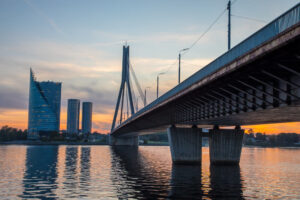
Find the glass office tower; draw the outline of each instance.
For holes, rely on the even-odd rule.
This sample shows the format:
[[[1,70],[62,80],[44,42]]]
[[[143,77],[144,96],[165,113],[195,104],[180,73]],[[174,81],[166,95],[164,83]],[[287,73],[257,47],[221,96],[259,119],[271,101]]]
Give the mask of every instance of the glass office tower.
[[[83,102],[82,107],[82,133],[85,134],[91,133],[92,125],[92,102]]]
[[[79,133],[79,120],[80,100],[78,99],[68,99],[67,124],[67,131],[68,135],[78,135]]]
[[[60,115],[61,93],[61,82],[50,82],[52,81],[40,82],[36,81],[32,69],[30,69],[30,78],[29,101],[28,124],[28,139],[38,139],[41,132],[47,133],[54,132],[59,132],[60,124]]]

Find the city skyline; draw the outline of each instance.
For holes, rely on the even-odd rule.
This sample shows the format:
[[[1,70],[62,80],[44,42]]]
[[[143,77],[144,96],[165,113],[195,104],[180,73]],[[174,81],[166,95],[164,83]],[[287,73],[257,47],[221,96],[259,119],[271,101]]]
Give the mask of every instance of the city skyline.
[[[1,74],[0,105],[0,126],[8,125],[23,129],[27,128],[28,77],[26,72],[31,65],[43,80],[51,80],[63,82],[62,94],[61,129],[66,129],[67,107],[66,100],[73,97],[86,101],[94,101],[93,129],[105,133],[109,132],[111,124],[121,77],[122,45],[127,41],[131,48],[130,59],[143,88],[152,87],[147,91],[149,103],[155,99],[155,78],[158,73],[168,71],[165,75],[161,76],[160,95],[177,85],[177,67],[176,60],[180,49],[190,46],[205,30],[221,11],[226,7],[227,1],[198,2],[194,1],[187,2],[176,1],[172,3],[155,1],[151,3],[134,1],[128,3],[120,2],[114,6],[105,1],[101,3],[92,0],[89,5],[77,0],[72,6],[66,2],[58,2],[25,0],[23,1],[6,1],[2,3],[0,16],[10,20],[0,22],[1,26],[6,29],[0,31],[2,36],[0,51],[2,55],[0,65]],[[269,22],[296,4],[298,1],[283,2],[279,1],[244,1],[238,0],[233,6],[232,11],[235,16],[243,15],[254,20],[247,20],[232,16],[232,47]],[[224,14],[212,29],[195,47],[182,57],[182,81],[226,51],[227,18]],[[255,130],[268,133],[291,132],[299,132],[300,122],[285,124],[249,126]],[[122,11],[122,7],[130,11],[127,15]],[[10,16],[18,10],[20,16]],[[155,11],[156,15],[146,10]],[[76,11],[83,14],[76,16]],[[260,2],[260,7],[255,6]],[[106,10],[112,10],[110,14]]]

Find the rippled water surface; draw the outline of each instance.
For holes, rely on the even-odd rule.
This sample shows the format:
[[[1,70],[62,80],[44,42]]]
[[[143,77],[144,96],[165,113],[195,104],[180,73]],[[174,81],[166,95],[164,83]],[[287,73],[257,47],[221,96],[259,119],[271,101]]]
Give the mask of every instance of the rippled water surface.
[[[260,148],[243,148],[240,166],[210,166],[209,161],[208,148],[204,147],[202,166],[172,165],[169,147],[159,147],[141,146],[137,148],[112,148],[108,146],[0,146],[0,199],[26,199],[30,197],[37,199],[66,199],[70,198],[83,199],[184,199],[214,199],[218,198],[239,199],[300,199],[300,149]]]

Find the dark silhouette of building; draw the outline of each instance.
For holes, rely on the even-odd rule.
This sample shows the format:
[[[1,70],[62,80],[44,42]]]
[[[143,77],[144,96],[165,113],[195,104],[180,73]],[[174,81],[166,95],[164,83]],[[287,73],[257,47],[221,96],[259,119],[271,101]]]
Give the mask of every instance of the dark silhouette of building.
[[[87,134],[91,133],[92,127],[92,102],[83,102],[82,107],[82,132],[83,134]]]
[[[79,131],[79,124],[80,104],[80,100],[78,99],[68,99],[68,106],[67,123],[67,133],[70,135],[78,135]]]

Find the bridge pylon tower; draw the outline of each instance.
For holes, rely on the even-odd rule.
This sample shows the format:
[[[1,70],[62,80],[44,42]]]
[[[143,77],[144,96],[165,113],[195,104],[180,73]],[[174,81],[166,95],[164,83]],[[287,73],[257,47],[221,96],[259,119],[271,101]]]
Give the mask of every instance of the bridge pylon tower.
[[[120,88],[116,105],[114,116],[111,129],[112,132],[115,127],[119,109],[120,107],[120,123],[122,122],[123,118],[123,112],[124,100],[124,96],[125,96],[127,103],[127,110],[128,108],[128,103],[130,108],[131,114],[132,115],[135,113],[133,100],[131,87],[130,80],[130,73],[129,68],[130,64],[129,59],[129,46],[124,44],[123,49],[122,68],[122,76]]]

